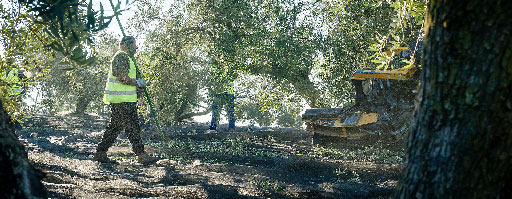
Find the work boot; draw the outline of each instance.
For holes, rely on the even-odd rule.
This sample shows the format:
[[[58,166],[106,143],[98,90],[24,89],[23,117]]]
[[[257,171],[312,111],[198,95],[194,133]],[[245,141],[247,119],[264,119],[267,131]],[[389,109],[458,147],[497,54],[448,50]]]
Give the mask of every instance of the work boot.
[[[154,163],[158,161],[159,159],[156,157],[152,157],[150,156],[146,153],[142,153],[136,156],[138,156],[138,163],[145,165],[153,164]]]
[[[106,152],[99,151],[94,154],[93,160],[103,163],[114,163],[115,161],[109,159],[107,156]]]

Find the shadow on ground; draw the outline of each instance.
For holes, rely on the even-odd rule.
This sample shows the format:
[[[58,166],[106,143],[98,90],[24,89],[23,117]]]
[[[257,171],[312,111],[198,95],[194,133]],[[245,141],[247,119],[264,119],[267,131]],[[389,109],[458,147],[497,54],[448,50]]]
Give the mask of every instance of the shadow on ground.
[[[145,166],[137,163],[128,140],[121,136],[108,153],[110,158],[118,162],[114,164],[101,164],[92,160],[92,155],[106,125],[106,121],[100,118],[68,116],[56,117],[38,116],[30,119],[17,132],[20,139],[25,142],[32,164],[48,173],[44,183],[49,192],[51,198],[348,198],[386,198],[391,195],[399,176],[404,149],[399,148],[387,149],[393,140],[385,142],[376,141],[363,144],[357,142],[343,143],[336,140],[326,145],[311,145],[311,133],[298,129],[278,129],[247,127],[238,128],[235,132],[224,131],[222,127],[217,132],[207,132],[207,125],[190,123],[177,126],[164,127],[165,141],[161,140],[161,135],[149,126],[144,127],[144,135],[147,151],[161,159],[156,165]]]

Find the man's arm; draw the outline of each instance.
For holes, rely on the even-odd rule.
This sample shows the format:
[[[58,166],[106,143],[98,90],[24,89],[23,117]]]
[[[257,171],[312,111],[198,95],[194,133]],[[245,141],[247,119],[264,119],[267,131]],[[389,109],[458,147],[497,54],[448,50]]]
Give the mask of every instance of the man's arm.
[[[137,84],[136,80],[129,78],[129,76],[125,74],[120,74],[116,75],[113,76],[116,76],[116,80],[124,84],[132,86],[137,86]]]

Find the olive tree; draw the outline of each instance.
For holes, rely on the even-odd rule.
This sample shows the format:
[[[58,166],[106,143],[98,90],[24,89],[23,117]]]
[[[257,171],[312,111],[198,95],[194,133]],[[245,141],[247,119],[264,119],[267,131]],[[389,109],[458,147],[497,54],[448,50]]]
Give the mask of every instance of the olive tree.
[[[473,0],[469,1],[430,1],[428,11],[428,16],[425,24],[426,30],[422,78],[419,103],[415,115],[415,124],[409,135],[408,158],[405,177],[395,198],[507,198],[512,195],[510,178],[512,171],[511,152],[512,134],[510,134],[512,101],[508,94],[512,87],[512,80],[510,76],[512,69],[512,44],[511,29],[512,5],[511,1],[482,1]]]

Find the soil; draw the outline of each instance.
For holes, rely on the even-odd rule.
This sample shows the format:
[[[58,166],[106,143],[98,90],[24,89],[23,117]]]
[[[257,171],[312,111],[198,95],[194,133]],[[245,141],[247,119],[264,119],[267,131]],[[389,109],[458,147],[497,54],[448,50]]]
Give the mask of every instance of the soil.
[[[47,173],[43,181],[50,198],[347,198],[389,198],[397,185],[403,166],[405,150],[405,135],[395,135],[391,137],[373,136],[355,140],[345,140],[326,136],[320,142],[312,142],[312,133],[301,129],[243,127],[239,127],[234,131],[227,131],[224,126],[213,132],[207,131],[207,124],[191,123],[164,127],[161,135],[153,126],[142,126],[146,152],[161,159],[153,165],[142,165],[138,163],[126,136],[121,135],[108,153],[109,157],[117,163],[101,163],[91,160],[107,123],[106,118],[66,115],[68,116],[35,116],[25,123],[17,131],[18,138],[24,142],[32,164]]]

